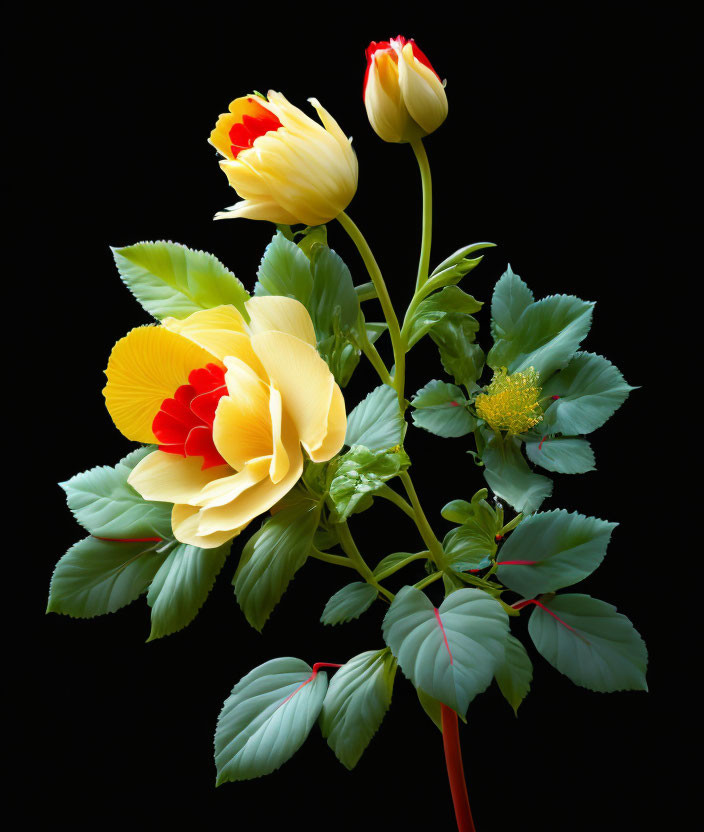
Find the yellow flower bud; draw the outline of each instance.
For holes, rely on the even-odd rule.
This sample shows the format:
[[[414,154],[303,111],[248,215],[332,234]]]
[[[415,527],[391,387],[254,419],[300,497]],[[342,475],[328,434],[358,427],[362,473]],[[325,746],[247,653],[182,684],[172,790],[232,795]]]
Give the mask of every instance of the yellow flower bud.
[[[366,51],[367,66],[364,84],[364,101],[370,123],[377,134],[386,142],[408,142],[422,137],[434,131],[444,122],[448,112],[448,104],[443,83],[424,54],[412,39],[408,42],[402,35],[387,41],[370,44]]]
[[[539,376],[532,366],[525,371],[507,375],[506,367],[495,373],[486,393],[478,395],[475,402],[476,414],[495,430],[505,430],[511,434],[519,434],[528,430],[543,419],[542,411],[539,401],[541,389],[538,385]]]
[[[242,199],[225,211],[217,213],[215,218],[244,217],[286,224],[321,225],[337,217],[348,205],[356,192],[358,176],[357,158],[348,139],[330,114],[314,99],[309,99],[322,121],[322,125],[288,102],[281,93],[270,91],[267,98],[252,95],[234,100],[229,107],[229,112],[220,116],[209,140],[225,159],[220,163],[231,185]]]

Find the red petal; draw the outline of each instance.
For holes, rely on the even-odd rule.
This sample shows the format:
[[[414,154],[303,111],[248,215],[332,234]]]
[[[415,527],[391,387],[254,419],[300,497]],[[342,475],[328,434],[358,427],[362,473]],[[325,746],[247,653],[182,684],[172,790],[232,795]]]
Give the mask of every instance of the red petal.
[[[202,470],[219,465],[224,465],[227,463],[221,456],[215,447],[212,436],[212,430],[204,425],[191,430],[186,441],[185,448],[186,455],[191,456],[202,456],[204,460]]]

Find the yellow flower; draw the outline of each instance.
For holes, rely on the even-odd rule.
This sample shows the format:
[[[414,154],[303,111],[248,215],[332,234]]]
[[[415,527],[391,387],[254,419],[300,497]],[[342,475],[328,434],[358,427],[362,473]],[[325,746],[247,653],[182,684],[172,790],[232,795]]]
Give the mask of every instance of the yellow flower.
[[[194,313],[182,321],[167,317],[160,326],[136,327],[113,347],[106,373],[108,381],[104,391],[107,407],[118,429],[129,439],[160,446],[131,471],[128,481],[144,499],[173,503],[172,528],[178,541],[206,548],[217,547],[243,530],[255,517],[271,508],[294,486],[303,471],[302,447],[313,461],[327,461],[341,449],[346,431],[345,406],[341,391],[315,347],[315,334],[309,314],[300,302],[282,296],[253,297],[246,303],[249,325],[234,306],[223,306]]]
[[[528,430],[543,419],[542,411],[539,401],[541,389],[538,385],[539,375],[532,366],[525,371],[507,375],[506,367],[495,373],[486,393],[478,395],[475,402],[477,414],[496,430],[505,430],[511,434],[519,434]]]
[[[357,158],[348,139],[330,114],[314,99],[309,99],[322,121],[322,125],[305,115],[301,110],[289,103],[281,93],[270,91],[267,98],[251,95],[236,99],[229,106],[229,112],[220,116],[209,140],[225,158],[220,163],[230,183],[242,200],[225,211],[216,214],[216,219],[231,217],[244,217],[286,224],[321,225],[337,217],[348,205],[356,192],[358,176]]]
[[[443,83],[424,54],[412,39],[408,42],[402,35],[387,41],[370,44],[366,51],[367,67],[364,84],[364,101],[370,123],[377,134],[386,142],[408,142],[426,135],[436,130],[447,119],[448,103]]]

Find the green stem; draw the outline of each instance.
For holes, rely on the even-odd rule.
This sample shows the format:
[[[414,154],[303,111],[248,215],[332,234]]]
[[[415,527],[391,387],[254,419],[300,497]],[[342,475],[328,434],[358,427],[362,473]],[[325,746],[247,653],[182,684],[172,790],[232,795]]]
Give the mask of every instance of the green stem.
[[[373,299],[377,297],[377,293],[373,283],[369,282],[355,286],[355,291],[360,302]]]
[[[384,580],[404,568],[404,567],[417,560],[428,558],[430,553],[427,551],[423,551],[412,555],[376,575],[376,579],[380,581]]]
[[[360,254],[375,288],[388,326],[393,349],[395,368],[392,387],[396,390],[401,411],[404,412],[406,407],[404,392],[405,378],[405,350],[397,317],[380,269],[366,240],[359,229],[349,216],[343,211],[338,215],[337,219],[353,241]]]
[[[360,313],[359,320],[357,341],[361,350],[377,372],[382,382],[393,387],[393,381],[384,363],[375,346],[369,340],[367,334],[363,315]]]
[[[355,566],[360,575],[370,584],[385,596],[388,600],[393,601],[395,596],[381,585],[374,576],[372,571],[364,560],[355,543],[348,526],[347,521],[341,523],[336,525],[336,530],[341,546]]]
[[[427,586],[431,584],[442,577],[443,573],[440,571],[436,571],[430,575],[413,585],[417,589],[423,589]]]
[[[429,162],[422,139],[418,138],[410,143],[416,157],[420,170],[422,186],[422,235],[421,252],[419,262],[416,285],[416,293],[424,285],[428,278],[431,242],[432,236],[432,182]]]
[[[444,569],[446,565],[444,552],[440,543],[433,532],[422,508],[410,476],[406,470],[399,474],[409,498],[415,514],[415,521],[419,531],[434,561],[440,570]]]
[[[401,509],[405,513],[415,522],[416,520],[416,516],[413,508],[404,498],[388,486],[385,483],[377,492],[377,496],[387,499]]]
[[[334,564],[356,569],[356,565],[347,557],[328,553],[313,548],[311,551],[311,556],[319,560]]]

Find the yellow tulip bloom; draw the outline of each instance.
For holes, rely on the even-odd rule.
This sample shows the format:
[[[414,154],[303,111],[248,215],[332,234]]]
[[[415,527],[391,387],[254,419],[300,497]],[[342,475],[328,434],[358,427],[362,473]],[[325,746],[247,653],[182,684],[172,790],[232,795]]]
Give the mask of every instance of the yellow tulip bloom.
[[[242,199],[225,211],[216,214],[214,218],[243,217],[287,224],[321,225],[337,217],[348,205],[356,192],[358,176],[357,158],[348,139],[330,114],[314,99],[309,99],[322,121],[322,125],[305,115],[301,110],[289,103],[281,93],[270,91],[267,99],[254,95],[235,99],[229,106],[229,112],[220,116],[209,140],[224,158],[220,163],[231,185]]]
[[[366,50],[367,66],[364,84],[364,101],[370,123],[377,134],[386,142],[408,142],[422,137],[436,130],[447,119],[448,103],[443,83],[433,68],[429,60],[412,39],[408,42],[402,35],[388,41],[372,42]]]
[[[314,462],[330,460],[342,447],[346,429],[345,406],[341,391],[317,350],[313,325],[305,306],[285,296],[252,297],[246,304],[249,324],[233,305],[196,312],[182,321],[167,317],[160,326],[136,327],[114,346],[107,367],[106,404],[115,424],[127,438],[144,443],[156,443],[160,448],[144,458],[132,471],[127,482],[145,499],[173,503],[172,528],[178,541],[210,549],[237,535],[257,516],[270,509],[294,486],[303,471],[302,447]]]

